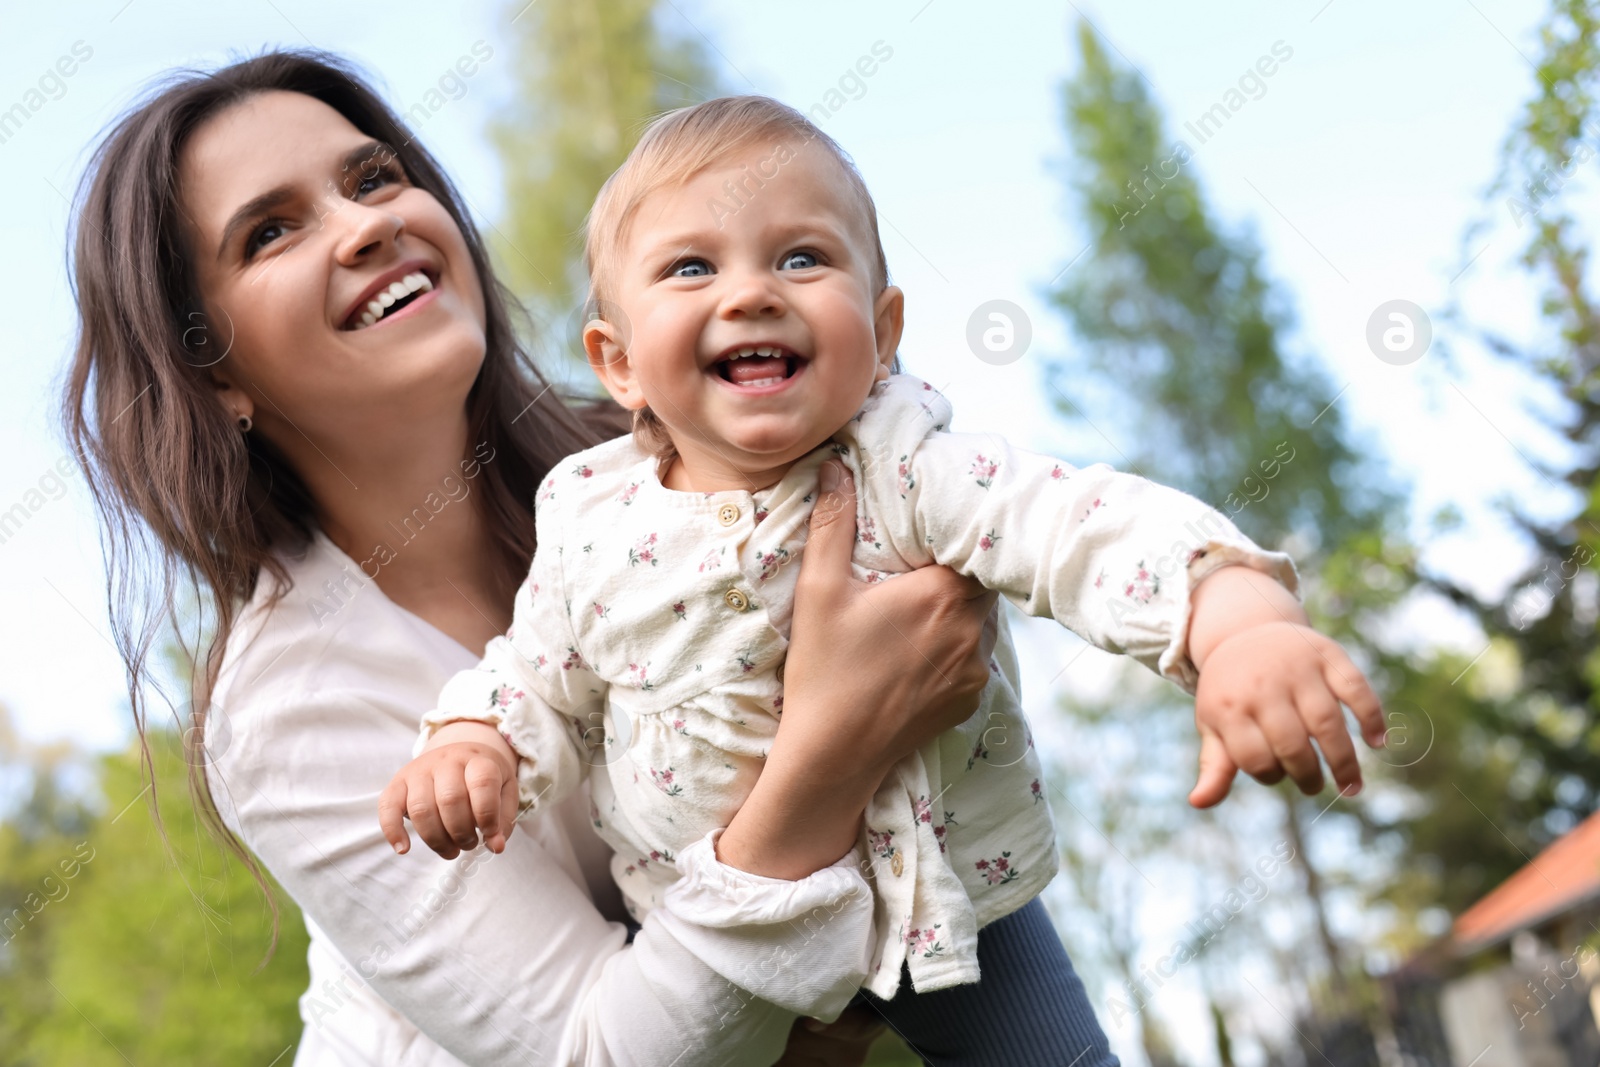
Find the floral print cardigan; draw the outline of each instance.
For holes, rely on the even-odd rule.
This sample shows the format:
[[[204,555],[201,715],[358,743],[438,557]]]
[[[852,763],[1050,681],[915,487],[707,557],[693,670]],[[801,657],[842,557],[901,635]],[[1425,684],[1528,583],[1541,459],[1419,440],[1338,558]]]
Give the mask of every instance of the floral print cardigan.
[[[784,710],[781,676],[798,572],[821,463],[837,453],[853,472],[858,496],[856,576],[873,582],[935,562],[975,577],[1030,614],[1054,618],[1100,648],[1128,654],[1192,692],[1198,679],[1185,645],[1191,587],[1208,572],[1231,562],[1256,567],[1296,590],[1298,577],[1288,556],[1259,549],[1224,516],[1190,496],[1099,464],[1082,469],[1011,446],[995,435],[950,433],[951,408],[943,396],[916,378],[899,374],[876,385],[862,410],[827,444],[796,463],[778,484],[756,492],[686,493],[663,487],[655,459],[624,437],[559,462],[536,494],[538,552],[515,601],[513,629],[490,643],[480,664],[449,682],[422,729],[465,718],[495,723],[519,754],[519,786],[524,808],[554,803],[589,775],[595,829],[615,850],[612,872],[636,918],[659,904],[680,850],[729,821],[755,782]],[[893,997],[905,962],[918,992],[977,981],[976,932],[1037,896],[1058,869],[1053,826],[1018,688],[1019,669],[1003,617],[989,683],[972,718],[900,762],[867,808],[857,857],[875,896],[875,937],[866,989]]]

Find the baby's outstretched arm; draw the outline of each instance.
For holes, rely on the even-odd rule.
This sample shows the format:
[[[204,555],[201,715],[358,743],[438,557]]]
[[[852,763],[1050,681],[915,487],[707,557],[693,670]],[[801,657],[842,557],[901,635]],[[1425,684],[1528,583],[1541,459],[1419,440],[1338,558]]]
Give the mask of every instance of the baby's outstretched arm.
[[[1383,710],[1367,679],[1339,644],[1312,628],[1298,600],[1276,580],[1247,566],[1222,566],[1198,582],[1193,590],[1188,642],[1189,655],[1199,672],[1195,718],[1201,735],[1199,779],[1188,800],[1197,808],[1211,807],[1225,798],[1240,768],[1265,784],[1276,783],[1287,773],[1306,795],[1323,789],[1323,774],[1311,738],[1315,738],[1341,791],[1351,796],[1361,788],[1362,775],[1340,706],[1345,703],[1356,716],[1370,747],[1384,746]]]
[[[378,817],[385,837],[400,855],[409,851],[409,839],[402,818],[408,815],[422,840],[446,860],[478,845],[479,830],[492,853],[502,853],[518,813],[517,754],[494,726],[478,721],[455,721],[440,726],[426,744],[424,751],[399,771],[380,796]]]

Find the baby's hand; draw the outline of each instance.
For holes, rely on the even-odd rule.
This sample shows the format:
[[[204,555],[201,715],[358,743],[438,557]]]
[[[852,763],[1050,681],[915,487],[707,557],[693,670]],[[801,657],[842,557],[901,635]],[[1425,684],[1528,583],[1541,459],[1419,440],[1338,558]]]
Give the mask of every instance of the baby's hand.
[[[1301,603],[1278,581],[1247,566],[1225,565],[1205,577],[1194,587],[1188,637],[1191,658],[1199,670],[1195,715],[1201,738],[1199,781],[1188,799],[1195,808],[1211,807],[1226,797],[1236,772],[1241,768],[1266,785],[1290,775],[1305,794],[1315,794],[1323,788],[1322,770],[1310,738],[1315,737],[1342,793],[1353,795],[1361,787],[1361,773],[1340,706],[1341,701],[1355,713],[1370,747],[1383,747],[1382,709],[1366,678],[1337,643],[1311,628]]]
[[[434,733],[423,753],[400,770],[379,797],[379,819],[385,837],[400,855],[409,851],[409,838],[402,819],[407,814],[421,839],[446,860],[478,845],[480,829],[491,853],[502,853],[518,813],[517,755],[494,727],[483,722],[449,722]]]
[[[1353,796],[1363,784],[1360,768],[1340,705],[1341,701],[1355,713],[1370,747],[1383,747],[1385,733],[1381,706],[1367,680],[1338,643],[1306,625],[1281,619],[1248,626],[1225,637],[1210,650],[1200,674],[1196,697],[1196,720],[1201,736],[1199,781],[1188,799],[1197,809],[1213,806],[1225,797],[1239,768],[1265,784],[1277,783],[1287,772],[1304,794],[1313,795],[1323,790],[1324,778],[1311,738],[1315,738],[1342,793]]]

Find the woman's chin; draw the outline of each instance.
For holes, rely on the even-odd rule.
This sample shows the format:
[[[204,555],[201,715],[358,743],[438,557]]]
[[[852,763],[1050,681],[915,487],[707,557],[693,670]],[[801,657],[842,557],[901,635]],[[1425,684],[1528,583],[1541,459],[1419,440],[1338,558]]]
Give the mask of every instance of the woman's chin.
[[[417,336],[395,336],[396,343],[361,355],[356,368],[364,382],[370,383],[369,394],[381,398],[382,405],[404,418],[404,413],[453,407],[462,410],[485,361],[486,345],[482,332],[469,324],[463,323],[447,329],[431,330]]]

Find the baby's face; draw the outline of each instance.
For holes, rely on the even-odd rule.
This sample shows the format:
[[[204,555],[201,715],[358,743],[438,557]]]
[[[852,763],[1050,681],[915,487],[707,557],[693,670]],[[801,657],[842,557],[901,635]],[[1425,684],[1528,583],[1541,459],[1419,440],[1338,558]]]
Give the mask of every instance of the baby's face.
[[[777,480],[790,463],[825,441],[859,409],[874,381],[886,376],[899,338],[902,298],[897,288],[873,292],[872,247],[838,162],[818,145],[779,150],[762,149],[732,157],[679,187],[657,190],[641,202],[620,255],[614,292],[621,314],[612,325],[592,324],[586,335],[594,368],[615,398],[632,409],[647,403],[669,430],[681,458],[666,475],[669,487],[689,489],[760,488]]]

